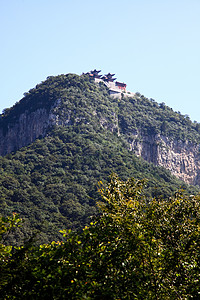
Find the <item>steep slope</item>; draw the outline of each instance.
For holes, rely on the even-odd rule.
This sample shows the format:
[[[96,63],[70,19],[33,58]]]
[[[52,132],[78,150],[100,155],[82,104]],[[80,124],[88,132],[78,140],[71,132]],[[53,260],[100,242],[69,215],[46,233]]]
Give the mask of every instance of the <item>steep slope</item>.
[[[139,156],[143,157],[146,161],[163,166],[168,169],[179,178],[190,184],[200,185],[199,173],[200,167],[200,154],[199,149],[200,133],[200,124],[196,123],[192,123],[188,116],[184,116],[179,113],[174,112],[171,108],[167,107],[164,103],[158,104],[152,99],[148,99],[139,95],[138,97],[125,99],[120,102],[119,122],[121,130],[129,144],[129,149]]]

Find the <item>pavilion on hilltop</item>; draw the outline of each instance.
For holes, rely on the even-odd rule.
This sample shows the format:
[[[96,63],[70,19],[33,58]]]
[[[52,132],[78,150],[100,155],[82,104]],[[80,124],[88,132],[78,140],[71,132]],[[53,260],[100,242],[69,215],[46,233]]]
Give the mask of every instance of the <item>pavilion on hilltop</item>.
[[[107,73],[109,74],[104,75],[102,78],[103,80],[108,82],[112,82],[116,80],[117,79],[112,77],[116,74]]]
[[[119,82],[115,82],[115,84],[120,90],[125,91],[126,91],[126,86],[128,86],[124,83]]]
[[[103,82],[109,89],[110,95],[120,98],[121,97],[121,93],[124,92],[126,93],[126,84],[121,82],[115,81],[118,78],[114,78],[115,74],[108,73],[108,74],[103,75],[103,76],[99,74],[101,71],[102,70],[98,70],[94,69],[87,73],[86,74],[93,78],[96,83]]]
[[[100,79],[100,78],[103,76],[98,74],[102,71],[100,70],[98,70],[94,69],[94,70],[87,73],[85,74],[87,74],[91,77]]]

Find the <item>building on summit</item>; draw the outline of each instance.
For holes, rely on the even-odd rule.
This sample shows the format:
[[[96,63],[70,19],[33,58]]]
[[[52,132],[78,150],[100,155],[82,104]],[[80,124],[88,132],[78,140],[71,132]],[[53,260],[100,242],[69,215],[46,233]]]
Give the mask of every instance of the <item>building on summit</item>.
[[[101,71],[102,70],[97,70],[95,69],[87,73],[86,74],[90,76],[96,83],[102,82],[109,88],[109,92],[111,96],[118,98],[121,98],[121,93],[126,93],[126,86],[128,86],[124,83],[116,81],[117,78],[114,78],[115,74],[108,73],[108,74],[103,75],[103,76],[99,74]],[[133,92],[128,94],[132,94],[133,96]]]
[[[125,83],[117,82],[115,83],[118,88],[123,91],[126,91],[126,84]]]
[[[101,70],[97,71],[95,68],[94,70],[87,73],[85,74],[87,74],[91,77],[95,79],[95,78],[99,79],[103,76],[98,74],[102,71]]]
[[[112,77],[116,74],[114,74],[109,73],[105,75],[102,77],[102,81],[103,80],[107,82],[112,82],[116,80],[117,79]]]

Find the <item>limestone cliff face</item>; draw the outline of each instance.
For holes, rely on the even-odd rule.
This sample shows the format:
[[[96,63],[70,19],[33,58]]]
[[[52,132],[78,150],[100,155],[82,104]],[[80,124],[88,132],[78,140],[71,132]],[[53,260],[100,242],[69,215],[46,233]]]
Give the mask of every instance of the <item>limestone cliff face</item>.
[[[49,116],[46,109],[39,109],[34,112],[30,112],[26,111],[20,115],[18,120],[7,125],[4,129],[0,128],[0,154],[3,155],[19,149],[24,146],[26,146],[33,142],[37,138],[40,136],[44,136],[47,127],[49,122],[48,123]]]
[[[191,143],[187,141],[175,140],[169,138],[161,135],[152,136],[148,136],[136,135],[132,141],[129,141],[130,146],[130,150],[134,152],[137,156],[141,156],[145,160],[154,164],[158,166],[162,166],[171,171],[171,173],[184,181],[189,184],[200,185],[200,156],[199,145]]]
[[[0,155],[3,156],[14,151],[16,151],[23,147],[28,145],[35,141],[37,138],[45,136],[48,128],[54,125],[60,125],[59,119],[56,112],[59,108],[61,102],[59,98],[52,103],[51,108],[41,108],[34,110],[36,111],[31,111],[27,110],[19,115],[15,120],[3,126],[3,128],[0,127]],[[68,122],[67,117],[65,122]]]

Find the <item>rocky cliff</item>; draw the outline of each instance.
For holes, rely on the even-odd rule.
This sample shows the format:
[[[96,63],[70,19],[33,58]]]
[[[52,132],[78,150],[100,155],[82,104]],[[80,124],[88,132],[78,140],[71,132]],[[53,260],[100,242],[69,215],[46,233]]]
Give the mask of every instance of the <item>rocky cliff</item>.
[[[168,137],[160,135],[152,136],[147,136],[137,135],[130,144],[130,150],[134,152],[137,156],[141,156],[145,160],[159,166],[162,166],[171,171],[172,174],[189,184],[200,185],[200,158],[199,145],[186,141],[184,142],[180,140],[172,139]]]
[[[17,150],[32,143],[36,139],[40,136],[44,136],[49,122],[48,123],[49,116],[46,109],[38,109],[37,111],[33,112],[26,111],[20,115],[18,119],[14,122],[6,124],[4,128],[0,128],[0,153],[2,156],[6,154]]]

